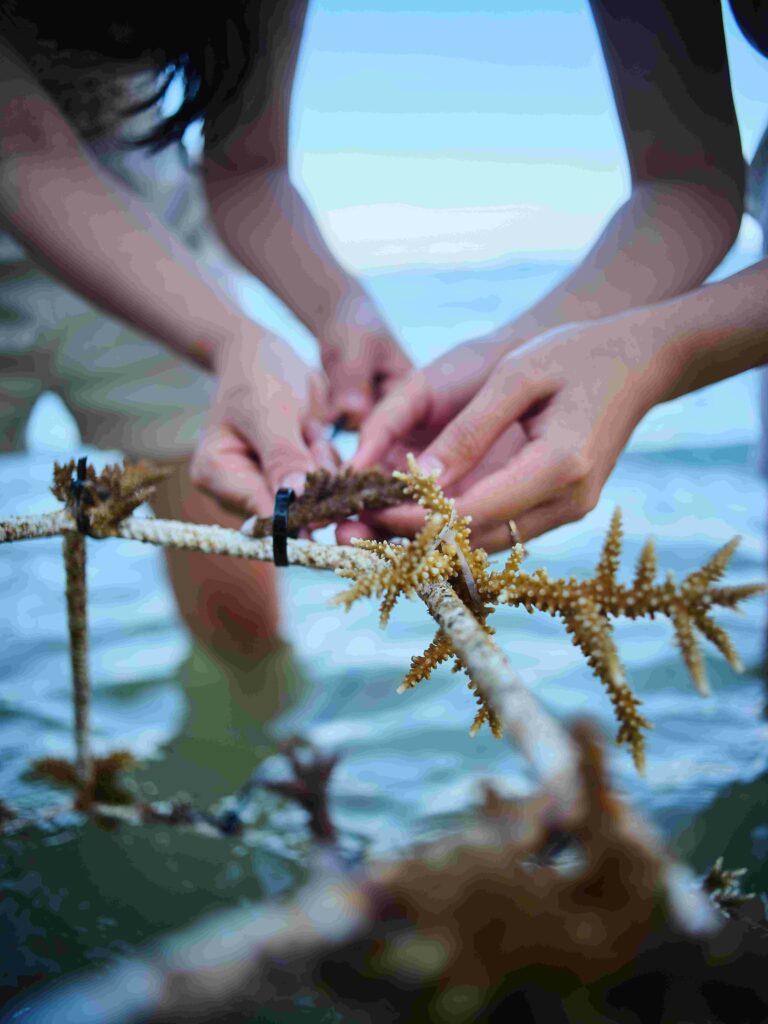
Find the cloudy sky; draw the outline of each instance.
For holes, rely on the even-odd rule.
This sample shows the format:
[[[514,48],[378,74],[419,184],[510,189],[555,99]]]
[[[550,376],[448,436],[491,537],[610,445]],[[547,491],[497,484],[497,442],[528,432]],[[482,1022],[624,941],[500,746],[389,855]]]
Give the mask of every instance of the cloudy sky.
[[[313,0],[297,78],[292,117],[292,172],[339,257],[352,269],[494,260],[509,254],[577,251],[586,247],[627,192],[628,179],[619,127],[587,0]],[[728,9],[725,15],[735,95],[746,155],[753,152],[768,116],[768,63],[742,39]]]

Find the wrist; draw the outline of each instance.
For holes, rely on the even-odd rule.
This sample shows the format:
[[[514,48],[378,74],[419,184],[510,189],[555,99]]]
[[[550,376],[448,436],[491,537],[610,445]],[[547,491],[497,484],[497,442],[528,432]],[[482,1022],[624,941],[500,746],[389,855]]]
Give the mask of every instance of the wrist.
[[[613,318],[622,342],[627,365],[637,370],[639,384],[646,397],[646,412],[658,404],[671,400],[681,393],[678,386],[690,354],[690,338],[678,306],[678,300],[671,300],[662,304],[640,308]]]
[[[544,327],[528,313],[522,315],[481,337],[477,341],[483,345],[488,353],[496,352],[499,358],[543,333],[548,328]]]
[[[228,363],[244,354],[254,354],[261,350],[270,332],[254,322],[246,320],[237,322],[229,326],[227,330],[209,335],[195,344],[196,348],[202,355],[205,360],[204,364],[213,374],[220,375]]]
[[[325,309],[318,312],[318,325],[315,333],[321,346],[343,346],[350,337],[388,332],[386,325],[374,302],[360,287],[347,290]]]

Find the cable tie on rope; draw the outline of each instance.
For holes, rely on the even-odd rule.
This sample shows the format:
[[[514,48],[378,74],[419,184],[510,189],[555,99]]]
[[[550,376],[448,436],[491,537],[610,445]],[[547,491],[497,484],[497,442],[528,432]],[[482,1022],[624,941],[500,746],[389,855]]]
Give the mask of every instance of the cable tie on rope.
[[[292,488],[279,488],[276,494],[273,515],[272,533],[273,541],[273,555],[274,565],[280,567],[288,566],[287,549],[287,538],[297,536],[297,530],[288,531],[288,519],[289,507],[296,497]]]
[[[347,429],[348,429],[348,418],[346,414],[343,413],[333,422],[329,437],[330,440],[334,440],[339,433]]]
[[[87,478],[87,457],[80,457],[77,463],[76,476],[70,481],[70,492],[73,502],[73,510],[78,532],[84,535],[91,535],[91,529],[84,498],[86,492]]]

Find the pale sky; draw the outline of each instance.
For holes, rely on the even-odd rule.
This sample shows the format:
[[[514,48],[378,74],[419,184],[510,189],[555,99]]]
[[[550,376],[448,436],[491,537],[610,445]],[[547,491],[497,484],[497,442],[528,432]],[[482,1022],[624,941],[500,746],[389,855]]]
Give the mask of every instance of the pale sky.
[[[535,252],[575,252],[585,248],[627,193],[628,177],[620,131],[587,0],[545,0],[523,3],[512,0],[313,0],[294,93],[291,140],[291,171],[339,258],[355,271],[398,265],[479,262]],[[768,116],[768,63],[741,37],[727,6],[725,16],[735,97],[746,155],[752,154]]]

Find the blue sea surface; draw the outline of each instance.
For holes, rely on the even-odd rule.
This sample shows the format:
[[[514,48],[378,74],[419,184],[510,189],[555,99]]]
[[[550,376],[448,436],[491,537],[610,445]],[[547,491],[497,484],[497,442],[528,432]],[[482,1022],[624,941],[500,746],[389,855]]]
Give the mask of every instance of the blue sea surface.
[[[94,744],[97,753],[124,746],[146,761],[140,777],[146,795],[184,792],[194,801],[209,802],[233,792],[274,748],[275,736],[298,732],[342,757],[332,784],[332,811],[343,834],[371,855],[387,855],[454,827],[478,804],[481,780],[491,779],[504,794],[528,793],[532,784],[518,751],[483,730],[473,739],[467,734],[476,706],[463,678],[445,669],[403,696],[395,692],[413,657],[429,644],[435,628],[420,602],[400,601],[385,632],[380,630],[376,604],[361,601],[346,614],[328,603],[345,584],[331,575],[298,568],[282,573],[285,627],[296,658],[253,666],[252,688],[291,686],[295,705],[274,724],[229,714],[230,693],[213,665],[196,659],[177,613],[160,552],[126,540],[88,544]],[[292,891],[303,875],[307,846],[302,813],[263,793],[255,803],[256,839],[206,838],[167,828],[127,827],[108,832],[72,816],[0,843],[0,991],[111,958],[151,936],[189,923],[205,910]],[[638,775],[627,752],[612,745],[616,727],[608,698],[557,619],[505,608],[493,616],[497,639],[528,686],[556,716],[566,721],[585,714],[597,721],[609,742],[610,768],[620,789],[670,837],[690,823],[731,784],[751,784],[768,766],[763,659],[765,601],[756,597],[739,613],[718,611],[747,669],[736,676],[713,648],[705,651],[712,696],[700,698],[684,668],[668,621],[618,622],[615,637],[631,683],[652,723],[645,778]],[[736,534],[742,539],[726,575],[729,583],[760,581],[766,577],[766,493],[756,464],[760,432],[757,375],[751,372],[655,409],[642,424],[611,475],[597,508],[583,520],[531,542],[528,567],[546,566],[552,576],[591,573],[614,507],[623,508],[625,537],[622,574],[628,579],[646,536],[656,538],[660,573],[687,574]],[[5,625],[0,655],[0,797],[27,811],[49,807],[63,798],[24,774],[33,757],[72,754],[72,719],[61,541],[55,539],[5,545],[0,552],[0,608]],[[372,275],[368,282],[395,329],[419,363],[506,320],[568,271],[570,262],[555,258],[464,270],[408,270]],[[83,453],[75,427],[55,397],[46,395],[29,426],[29,452],[0,458],[0,516],[44,511],[56,505],[48,490],[52,461]],[[309,342],[276,302],[250,287],[247,308],[308,350]],[[753,836],[751,870],[759,876],[768,849]],[[88,452],[98,463],[116,453]]]

